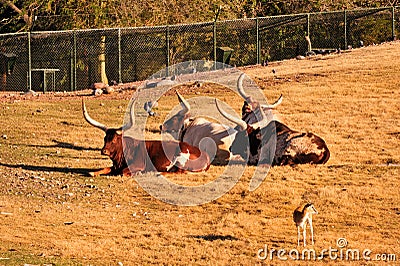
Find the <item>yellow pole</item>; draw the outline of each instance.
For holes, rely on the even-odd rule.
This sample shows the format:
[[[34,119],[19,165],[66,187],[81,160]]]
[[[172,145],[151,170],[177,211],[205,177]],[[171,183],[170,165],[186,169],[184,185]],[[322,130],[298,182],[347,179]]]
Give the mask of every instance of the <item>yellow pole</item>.
[[[108,84],[108,80],[106,74],[106,61],[105,54],[106,36],[102,36],[101,38],[100,49],[101,52],[99,56],[100,70],[101,82],[105,84]]]

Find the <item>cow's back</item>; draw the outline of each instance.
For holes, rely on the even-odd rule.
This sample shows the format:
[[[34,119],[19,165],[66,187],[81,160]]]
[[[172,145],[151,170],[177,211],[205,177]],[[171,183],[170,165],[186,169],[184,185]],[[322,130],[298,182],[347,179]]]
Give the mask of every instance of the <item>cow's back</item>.
[[[327,162],[330,156],[330,152],[324,140],[318,136],[310,132],[300,132],[289,129],[286,125],[276,122],[277,143],[273,165],[290,165],[310,163],[313,164],[323,164]]]
[[[208,170],[210,162],[209,158],[207,153],[203,152],[198,148],[184,142],[171,141],[145,140],[147,152],[149,157],[156,171],[165,172],[181,170],[185,171],[186,170],[195,172]],[[174,168],[174,164],[179,162],[183,165],[176,165]],[[188,158],[188,160],[182,161],[181,158]],[[154,170],[153,168],[148,170]]]
[[[193,146],[198,147],[202,150],[207,152],[211,160],[214,160],[214,163],[223,163],[230,158],[230,154],[229,149],[235,137],[236,130],[227,126],[217,123],[211,122],[203,118],[195,118],[186,127],[184,131],[181,136],[181,141],[188,143]]]

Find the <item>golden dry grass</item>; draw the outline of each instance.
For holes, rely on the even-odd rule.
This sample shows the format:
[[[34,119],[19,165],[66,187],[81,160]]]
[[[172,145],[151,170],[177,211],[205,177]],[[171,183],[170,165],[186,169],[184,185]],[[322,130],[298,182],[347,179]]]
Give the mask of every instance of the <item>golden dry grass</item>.
[[[400,41],[377,46],[364,48],[341,54],[299,61],[293,60],[272,63],[266,67],[251,67],[242,69],[261,87],[268,100],[273,101],[282,93],[285,99],[278,109],[284,121],[293,129],[311,131],[324,138],[331,152],[331,157],[327,164],[321,166],[273,167],[257,191],[249,192],[248,187],[254,168],[248,168],[236,186],[221,198],[201,206],[183,207],[166,204],[150,196],[131,178],[115,176],[90,179],[83,174],[89,170],[110,165],[110,161],[100,155],[103,133],[87,125],[81,114],[79,97],[40,97],[36,99],[11,98],[4,94],[1,102],[0,177],[0,264],[11,265],[31,264],[84,265],[116,265],[119,261],[126,265],[166,264],[179,265],[226,265],[315,264],[309,261],[280,261],[275,254],[273,261],[257,259],[257,252],[264,247],[289,250],[297,247],[297,232],[291,217],[293,210],[301,203],[312,201],[319,212],[314,218],[315,242],[314,249],[318,252],[324,249],[337,248],[337,238],[347,238],[349,249],[372,249],[371,258],[380,253],[395,254],[400,259],[400,235],[399,231],[400,205],[399,189],[400,139],[400,64]],[[120,126],[130,94],[122,97],[102,97],[86,101],[92,116],[110,126]],[[177,105],[177,97],[170,95],[160,100],[160,116],[149,120],[150,137],[158,138],[156,130],[171,106]],[[207,173],[173,176],[191,184],[212,180],[223,171],[223,167],[212,166]],[[204,87],[201,93],[229,101],[239,111],[243,100]],[[335,260],[325,257],[321,263],[358,264],[375,264],[378,262]],[[190,93],[184,97],[194,96]]]

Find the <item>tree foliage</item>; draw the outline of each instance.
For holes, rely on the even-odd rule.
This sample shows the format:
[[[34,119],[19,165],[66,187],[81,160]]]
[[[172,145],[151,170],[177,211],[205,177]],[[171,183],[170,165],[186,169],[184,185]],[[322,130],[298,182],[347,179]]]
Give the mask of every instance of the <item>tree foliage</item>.
[[[215,19],[218,8],[222,8],[218,20],[256,17],[297,13],[327,11],[365,7],[376,7],[397,5],[399,0],[341,0],[337,1],[329,0],[291,0],[287,1],[281,0],[208,0],[204,1],[198,0],[187,1],[183,0],[144,0],[140,1],[132,0],[85,0],[81,1],[75,0],[0,0],[0,33],[37,30],[59,30],[114,27],[127,27],[150,26],[211,21]]]

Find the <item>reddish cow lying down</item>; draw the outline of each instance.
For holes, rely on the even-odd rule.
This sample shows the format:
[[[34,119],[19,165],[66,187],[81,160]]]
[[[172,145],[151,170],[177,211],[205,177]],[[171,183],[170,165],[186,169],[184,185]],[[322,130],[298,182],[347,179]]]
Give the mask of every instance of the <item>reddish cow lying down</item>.
[[[130,175],[139,172],[151,171],[168,172],[180,172],[189,171],[196,172],[208,170],[210,163],[209,155],[198,148],[190,145],[184,142],[152,140],[139,140],[122,134],[122,127],[118,128],[109,128],[93,119],[88,115],[84,101],[82,99],[82,105],[83,115],[86,121],[93,126],[102,130],[106,133],[104,140],[104,145],[100,154],[109,156],[113,163],[113,167],[107,167],[98,171],[89,173],[91,176],[108,175]],[[134,117],[134,101],[131,105],[131,118]],[[131,119],[129,124],[125,128],[126,131],[131,128],[133,123]]]

